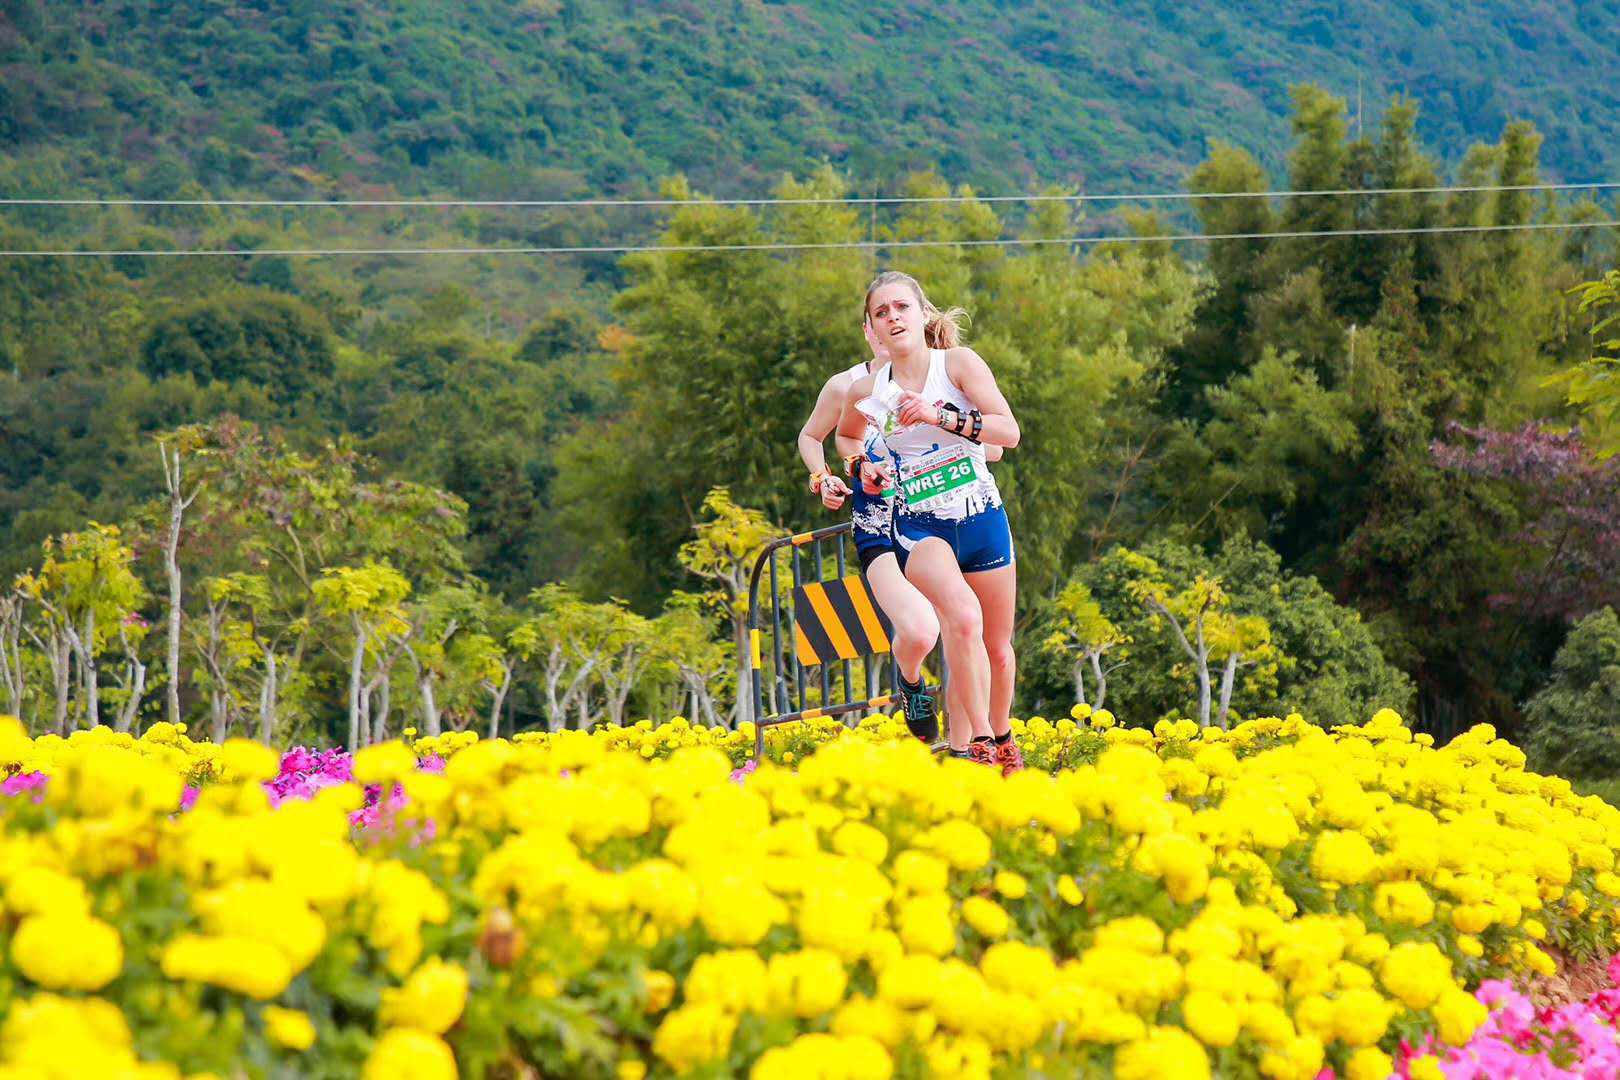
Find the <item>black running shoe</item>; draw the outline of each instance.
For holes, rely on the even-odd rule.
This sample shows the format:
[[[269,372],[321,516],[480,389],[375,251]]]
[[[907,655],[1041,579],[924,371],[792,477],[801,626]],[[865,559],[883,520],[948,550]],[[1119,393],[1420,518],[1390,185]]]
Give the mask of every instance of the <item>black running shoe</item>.
[[[921,688],[911,691],[901,684],[899,691],[906,724],[912,735],[930,745],[939,739],[939,725],[934,697]]]

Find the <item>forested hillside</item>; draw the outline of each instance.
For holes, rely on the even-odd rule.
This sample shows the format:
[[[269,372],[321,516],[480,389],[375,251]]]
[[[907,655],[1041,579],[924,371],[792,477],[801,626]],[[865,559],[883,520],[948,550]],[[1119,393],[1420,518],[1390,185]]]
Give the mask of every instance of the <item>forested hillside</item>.
[[[167,434],[206,488],[183,533],[186,708],[229,730],[257,709],[286,730],[339,731],[358,632],[345,603],[375,604],[376,627],[411,628],[368,676],[381,708],[472,716],[515,704],[519,720],[621,716],[683,698],[695,712],[731,694],[724,547],[690,548],[695,532],[756,537],[830,520],[806,493],[792,441],[824,377],[863,356],[857,296],[877,265],[898,264],[974,315],[971,335],[1018,411],[1026,440],[998,469],[1018,538],[1022,709],[1069,695],[1078,633],[1137,657],[1113,681],[1121,716],[1137,722],[1186,711],[1191,675],[1140,596],[1184,605],[1219,578],[1220,640],[1240,717],[1308,702],[1317,718],[1415,699],[1421,723],[1518,722],[1573,623],[1620,599],[1613,473],[1568,426],[1584,420],[1546,380],[1592,356],[1591,323],[1569,291],[1617,264],[1614,228],[1564,229],[1616,216],[1610,200],[1477,190],[1415,195],[1212,199],[1162,217],[1120,212],[1105,228],[1141,241],[1178,227],[1259,237],[1219,243],[648,252],[622,257],[0,258],[0,575],[31,574],[0,606],[21,712],[67,715],[70,661],[21,635],[83,572],[123,574],[92,641],[133,680],[139,661],[157,672],[169,504],[156,439]],[[177,207],[0,210],[0,246],[304,248],[594,243],[638,237],[669,246],[1069,237],[1098,221],[1068,203],[915,202],[874,212],[834,200],[874,190],[923,198],[986,189],[1180,187],[1207,195],[1297,190],[1520,186],[1612,168],[1608,82],[1579,76],[1608,14],[1532,13],[1493,4],[1425,21],[1410,9],[1358,26],[1292,4],[1267,28],[1211,7],[1067,17],[972,4],[840,15],[811,7],[610,7],[533,2],[520,5],[12,5],[4,17],[0,188],[10,194],[548,197],[661,189],[681,204],[660,211]],[[599,648],[575,692],[538,658],[563,633]],[[739,191],[835,201],[786,207],[715,206],[702,196]],[[1357,114],[1352,39],[1380,53]],[[1376,238],[1269,237],[1355,227],[1408,231]],[[1422,98],[1386,95],[1421,65]]]
[[[677,170],[708,191],[757,193],[779,175],[824,158],[851,176],[857,190],[890,189],[904,173],[926,167],[997,193],[1058,181],[1100,191],[1174,187],[1216,138],[1248,147],[1272,169],[1283,163],[1289,84],[1308,78],[1376,110],[1396,92],[1424,102],[1419,132],[1452,163],[1475,141],[1494,139],[1508,118],[1530,119],[1545,136],[1548,174],[1569,180],[1607,176],[1620,160],[1620,91],[1609,76],[1620,13],[1603,3],[1279,3],[1263,9],[1218,0],[1008,4],[971,0],[932,4],[620,3],[543,0],[256,2],[104,0],[76,5],[20,0],[0,12],[0,143],[10,158],[0,177],[6,191],[99,191],[157,196],[251,190],[320,194],[377,189],[530,198],[644,189]]]

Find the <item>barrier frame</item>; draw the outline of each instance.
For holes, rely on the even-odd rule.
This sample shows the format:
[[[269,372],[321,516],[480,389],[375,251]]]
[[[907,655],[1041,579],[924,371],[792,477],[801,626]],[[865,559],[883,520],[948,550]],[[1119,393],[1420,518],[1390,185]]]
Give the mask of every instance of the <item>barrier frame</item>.
[[[792,548],[791,589],[823,580],[820,574],[825,561],[824,542],[837,541],[834,551],[837,576],[847,577],[846,538],[853,536],[853,523],[847,522],[778,538],[767,543],[757,557],[750,576],[748,607],[748,665],[751,685],[742,692],[747,694],[746,716],[754,725],[754,761],[763,759],[765,728],[797,721],[873,711],[898,703],[897,669],[890,650],[886,673],[887,693],[879,693],[871,658],[885,653],[871,652],[859,654],[866,659],[864,697],[855,700],[852,658],[809,665],[819,668],[820,705],[805,708],[807,667],[799,661],[796,648],[786,650],[788,661],[784,664],[783,633],[794,634],[798,617],[791,603],[784,605],[776,564],[780,551]],[[770,708],[767,712],[762,640],[766,632],[761,624],[760,587],[764,579],[769,581],[771,604]],[[830,704],[835,682],[842,681],[843,701]],[[800,564],[807,557],[814,568],[814,576],[804,577]],[[833,667],[842,669],[835,678]]]

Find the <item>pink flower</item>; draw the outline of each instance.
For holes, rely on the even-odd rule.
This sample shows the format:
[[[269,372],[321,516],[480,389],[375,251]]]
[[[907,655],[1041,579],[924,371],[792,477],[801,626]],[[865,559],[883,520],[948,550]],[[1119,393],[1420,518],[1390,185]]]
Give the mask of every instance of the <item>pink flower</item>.
[[[41,771],[19,772],[10,776],[0,783],[0,795],[14,796],[28,792],[37,792],[34,801],[39,802],[43,797],[43,790],[49,779],[48,774]]]

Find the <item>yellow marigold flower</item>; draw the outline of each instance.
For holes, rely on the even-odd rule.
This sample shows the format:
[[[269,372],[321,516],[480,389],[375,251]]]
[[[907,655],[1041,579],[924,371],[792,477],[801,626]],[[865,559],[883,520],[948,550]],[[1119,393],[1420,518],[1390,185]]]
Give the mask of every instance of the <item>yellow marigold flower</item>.
[[[1412,1009],[1424,1009],[1433,1004],[1444,989],[1451,986],[1451,963],[1432,942],[1407,942],[1393,947],[1380,964],[1380,978],[1386,988]]]
[[[834,850],[844,855],[875,865],[882,863],[888,852],[888,839],[882,832],[862,822],[849,821],[840,826],[834,834],[832,840]]]
[[[623,1059],[616,1066],[616,1080],[643,1080],[647,1074],[647,1067],[645,1063],[637,1059]]]
[[[1075,879],[1069,875],[1063,875],[1058,878],[1056,888],[1059,897],[1067,904],[1071,906],[1078,906],[1084,902],[1084,894]]]
[[[1451,922],[1454,927],[1466,934],[1479,934],[1489,927],[1493,920],[1492,909],[1483,905],[1464,904],[1454,907],[1451,913]]]
[[[832,1022],[832,1033],[841,1036],[864,1036],[875,1040],[892,1050],[906,1038],[905,1017],[894,1004],[884,1000],[858,996],[846,1002],[836,1013]]]
[[[778,954],[771,958],[767,972],[768,998],[772,1011],[808,1019],[830,1011],[842,1000],[848,977],[841,962],[833,953],[818,949],[806,949],[797,952]]]
[[[993,882],[994,888],[1002,897],[1012,900],[1018,900],[1027,895],[1028,887],[1026,879],[1019,874],[1009,871],[998,871],[994,877]]]
[[[1172,1076],[1182,1080],[1206,1080],[1210,1075],[1208,1056],[1202,1045],[1186,1032],[1176,1028],[1155,1027],[1146,1036],[1121,1047],[1115,1057],[1114,1072],[1118,1080],[1161,1080]]]
[[[1192,903],[1203,896],[1209,882],[1208,868],[1213,856],[1208,848],[1193,838],[1174,832],[1165,832],[1145,839],[1135,858],[1135,865],[1144,871],[1162,877],[1172,898],[1179,903]]]
[[[1346,830],[1326,830],[1318,836],[1311,857],[1311,872],[1323,880],[1346,885],[1359,884],[1370,879],[1377,868],[1377,856],[1365,837],[1359,833]]]
[[[1181,1004],[1185,1025],[1205,1046],[1216,1048],[1228,1047],[1236,1040],[1240,1027],[1240,1019],[1230,1001],[1208,991],[1192,991]]]
[[[916,850],[907,850],[899,853],[894,860],[893,872],[895,883],[917,893],[944,892],[948,881],[949,867],[936,856]]]
[[[465,1006],[468,990],[468,975],[462,967],[435,957],[427,960],[413,972],[401,988],[383,990],[380,1014],[383,1023],[393,1027],[410,1028],[436,1035],[443,1034],[458,1021]]]
[[[760,1057],[749,1074],[751,1080],[799,1080],[804,1077],[826,1077],[841,1080],[889,1080],[893,1070],[892,1061],[883,1046],[875,1040],[862,1036],[843,1037],[821,1033],[802,1034],[790,1044],[769,1049]]]
[[[1319,1039],[1312,1035],[1299,1034],[1280,1050],[1271,1050],[1262,1055],[1260,1066],[1261,1074],[1273,1080],[1311,1080],[1318,1074],[1324,1059],[1324,1048]]]
[[[936,826],[917,838],[916,847],[934,852],[956,869],[962,871],[977,870],[989,861],[991,853],[990,838],[979,828],[968,821],[952,820]]]
[[[63,914],[36,914],[25,917],[12,938],[10,954],[13,962],[30,981],[49,989],[97,991],[118,976],[123,967],[124,953],[121,939],[113,927],[93,917],[70,911]]]
[[[1467,1043],[1475,1031],[1488,1015],[1487,1007],[1466,991],[1453,987],[1449,987],[1441,993],[1431,1010],[1437,1022],[1440,1038],[1452,1046],[1461,1046]]]
[[[267,1006],[264,1012],[264,1018],[266,1034],[270,1041],[278,1046],[297,1051],[307,1050],[315,1043],[316,1032],[308,1015],[302,1011],[275,1006]]]
[[[988,938],[999,938],[1004,936],[1010,928],[1010,918],[1002,907],[989,899],[975,895],[964,900],[962,904],[962,915],[965,922],[981,935]]]
[[[1421,883],[1411,881],[1384,882],[1378,885],[1374,900],[1374,911],[1382,920],[1414,926],[1425,926],[1432,920],[1435,910],[1434,902]]]
[[[449,1046],[439,1036],[412,1029],[393,1029],[386,1032],[374,1046],[364,1065],[362,1080],[455,1080],[458,1074],[454,1056]]]
[[[89,900],[83,885],[79,879],[50,868],[38,865],[24,865],[12,874],[4,889],[5,906],[16,915],[43,914],[59,915],[72,913],[89,914]]]
[[[20,1077],[73,1078],[96,1076],[129,1076],[159,1080],[160,1074],[143,1073],[130,1048],[131,1038],[127,1023],[117,1007],[99,998],[68,998],[42,992],[27,998],[14,998],[4,1024],[0,1026],[0,1046],[3,1050],[1,1072]]]
[[[1545,952],[1534,946],[1526,946],[1524,950],[1524,958],[1527,964],[1533,972],[1544,977],[1550,977],[1557,974],[1558,969],[1556,961]]]
[[[1446,1080],[1445,1074],[1439,1063],[1439,1059],[1431,1055],[1424,1055],[1410,1060],[1408,1064],[1408,1076],[1413,1080]]]
[[[713,1001],[686,1004],[668,1014],[654,1034],[653,1051],[677,1072],[683,1072],[703,1064],[724,1059],[729,1052],[731,1041],[737,1025],[737,1016]]]
[[[1058,980],[1058,970],[1050,954],[1046,950],[1020,942],[1008,941],[989,946],[980,962],[982,972],[989,984],[1002,990],[1016,992],[1031,998],[1039,997],[1050,989]]]
[[[161,959],[161,969],[167,978],[209,983],[261,1000],[275,997],[284,990],[294,974],[284,955],[274,947],[261,941],[239,937],[211,937],[185,933],[165,946]]]
[[[1389,941],[1381,934],[1367,934],[1360,938],[1349,946],[1348,953],[1351,958],[1363,964],[1372,965],[1383,959],[1390,949]]]
[[[657,969],[650,969],[643,973],[643,983],[646,995],[644,1010],[649,1013],[661,1012],[669,1006],[673,999],[677,983],[673,975],[669,972]]]
[[[280,770],[280,755],[261,743],[244,738],[230,738],[220,747],[218,760],[223,772],[223,779],[243,783],[261,782],[277,776]]]
[[[879,974],[878,987],[880,997],[902,1007],[917,1008],[931,1004],[935,998],[940,969],[940,961],[934,955],[907,955],[896,958]]]
[[[684,985],[687,1002],[714,1003],[738,1013],[758,1008],[765,1002],[769,983],[765,961],[753,949],[732,949],[699,956],[687,976]]]
[[[1365,1047],[1374,1045],[1382,1038],[1395,1011],[1388,1001],[1374,990],[1367,988],[1353,988],[1342,992],[1333,1000],[1332,1023],[1334,1035],[1349,1047]]]
[[[401,742],[390,741],[359,749],[353,756],[352,775],[359,784],[377,784],[392,783],[416,771],[418,765],[416,754]],[[461,760],[461,755],[451,761]]]
[[[1164,948],[1164,934],[1158,925],[1144,916],[1128,916],[1114,919],[1098,928],[1094,941],[1095,948],[1112,948],[1150,955],[1161,953]]]
[[[1390,1055],[1375,1047],[1368,1046],[1358,1050],[1350,1056],[1346,1068],[1346,1080],[1385,1080],[1394,1073],[1394,1063]]]
[[[901,908],[897,922],[899,938],[908,950],[935,956],[945,956],[956,948],[956,934],[951,918],[951,906],[948,897],[942,894],[931,894],[908,899]]]

